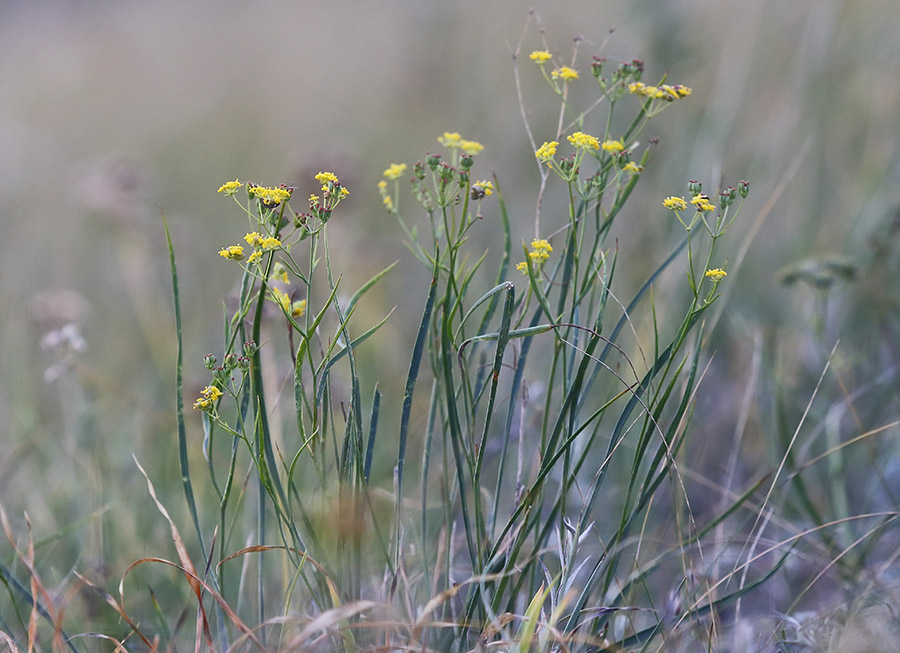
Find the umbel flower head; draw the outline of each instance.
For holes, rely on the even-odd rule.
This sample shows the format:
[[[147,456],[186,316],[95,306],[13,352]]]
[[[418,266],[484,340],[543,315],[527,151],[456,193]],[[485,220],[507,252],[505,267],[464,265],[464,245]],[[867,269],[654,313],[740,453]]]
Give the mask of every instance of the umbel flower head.
[[[201,392],[201,396],[194,402],[193,407],[194,410],[199,410],[208,411],[212,409],[215,403],[223,394],[219,388],[215,386],[206,386]]]
[[[236,180],[227,182],[220,187],[217,192],[222,193],[228,196],[234,195],[243,185],[238,179],[234,179]]]
[[[290,199],[293,190],[286,187],[273,187],[251,186],[247,189],[250,195],[257,198],[266,208],[273,208]]]
[[[516,269],[524,274],[528,273],[529,262],[539,268],[549,257],[553,249],[549,241],[542,239],[534,239],[531,244],[532,251],[528,253],[528,260],[517,264]]]
[[[538,160],[542,162],[546,162],[552,159],[556,152],[559,143],[555,141],[548,142],[544,142],[543,145],[536,150],[535,155]]]
[[[563,66],[556,69],[551,72],[551,77],[554,79],[562,79],[566,81],[574,80],[579,78],[579,74],[574,68]]]
[[[595,137],[591,135],[578,131],[567,137],[567,139],[576,149],[593,150],[598,150],[600,146],[599,140]]]

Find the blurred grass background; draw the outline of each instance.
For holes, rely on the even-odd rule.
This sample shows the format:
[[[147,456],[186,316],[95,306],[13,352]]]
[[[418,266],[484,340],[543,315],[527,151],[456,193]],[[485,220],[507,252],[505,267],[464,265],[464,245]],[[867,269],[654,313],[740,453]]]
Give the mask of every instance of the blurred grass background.
[[[705,191],[751,179],[751,198],[720,251],[736,252],[754,235],[740,269],[730,269],[714,360],[696,418],[697,468],[722,466],[753,365],[760,357],[773,382],[797,394],[786,406],[785,424],[794,427],[835,339],[843,339],[836,365],[849,389],[885,376],[861,429],[883,422],[897,412],[898,321],[897,240],[900,229],[900,15],[895,0],[707,0],[430,2],[393,0],[384,2],[5,3],[0,35],[0,184],[3,253],[0,264],[0,500],[19,526],[27,510],[40,545],[37,559],[57,582],[76,567],[102,584],[116,580],[128,562],[172,547],[130,457],[141,459],[173,515],[182,513],[174,430],[174,332],[161,208],[172,229],[182,284],[188,398],[207,380],[200,358],[209,351],[221,354],[222,302],[238,279],[215,251],[240,239],[245,224],[216,188],[236,176],[265,184],[294,183],[302,194],[316,190],[311,177],[321,169],[336,172],[352,193],[329,226],[329,241],[348,292],[396,258],[401,264],[360,308],[359,324],[371,324],[399,302],[397,317],[365,348],[363,378],[380,381],[391,411],[399,409],[415,319],[427,291],[392,219],[382,210],[375,187],[388,163],[421,159],[445,130],[484,143],[473,177],[497,173],[511,211],[515,240],[531,240],[539,175],[517,103],[512,54],[527,26],[522,55],[546,45],[567,62],[575,44],[585,89],[590,56],[646,60],[645,82],[661,78],[693,87],[694,94],[653,121],[646,135],[661,139],[618,231],[621,249],[619,278],[626,298],[667,252],[680,229],[659,204],[663,196],[686,193],[687,179],[703,180]],[[809,258],[840,255],[857,265],[856,279],[834,283],[819,334],[815,329],[822,293],[805,284],[781,285],[778,272]],[[48,384],[43,371],[57,361],[39,345],[44,332],[72,319],[80,324],[87,347],[71,372]],[[525,56],[519,62],[526,109],[538,142],[554,137],[558,104]],[[777,389],[759,383],[740,462],[748,470],[778,448],[765,420]],[[498,226],[487,211],[477,248],[497,246]],[[681,268],[655,289],[658,298],[685,286]],[[388,477],[397,435],[385,432],[383,476]],[[546,232],[564,224],[565,216],[543,214]],[[189,415],[199,466],[200,419]],[[795,168],[783,194],[774,194]]]

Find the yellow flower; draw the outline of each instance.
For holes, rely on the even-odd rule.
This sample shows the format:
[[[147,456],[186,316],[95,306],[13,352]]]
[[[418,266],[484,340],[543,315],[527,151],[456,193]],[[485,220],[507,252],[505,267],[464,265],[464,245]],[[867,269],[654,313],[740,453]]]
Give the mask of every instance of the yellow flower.
[[[273,250],[281,246],[281,241],[276,238],[272,237],[267,237],[262,239],[259,243],[260,248],[264,250],[269,251]]]
[[[710,269],[705,272],[705,276],[711,279],[714,283],[718,283],[727,276],[727,272],[723,269],[719,268],[713,268],[715,269]]]
[[[559,143],[555,141],[544,142],[542,146],[535,152],[535,156],[542,162],[546,162],[552,159],[554,156]]]
[[[200,393],[206,398],[214,401],[221,397],[223,394],[221,390],[215,386],[208,386]]]
[[[255,246],[259,244],[262,239],[261,235],[257,232],[251,232],[244,235],[244,239],[249,245]]]
[[[384,195],[382,199],[383,200],[383,204],[388,211],[393,211],[394,205],[392,197],[388,195]]]
[[[659,92],[659,89],[655,86],[647,85],[642,82],[633,82],[628,86],[629,93],[641,96],[655,98]]]
[[[544,63],[552,58],[551,52],[544,50],[535,50],[528,56],[531,60],[539,64],[543,64]]]
[[[625,149],[623,143],[617,140],[610,140],[605,141],[601,146],[603,150],[612,153],[617,153],[621,152]]]
[[[462,139],[461,135],[457,132],[444,132],[443,136],[437,139],[442,146],[449,148],[456,148],[461,147]]]
[[[290,191],[284,188],[265,187],[259,186],[254,186],[249,189],[250,194],[256,197],[266,206],[270,208],[290,199],[291,195]]]
[[[274,285],[271,289],[274,301],[282,307],[287,312],[291,312],[291,301],[290,296]]]
[[[320,172],[314,177],[317,181],[323,184],[330,182],[334,184],[338,184],[339,182],[338,177],[334,174],[330,172]]]
[[[633,162],[629,162],[623,167],[623,171],[635,174],[642,172],[643,168],[637,164]]]
[[[303,316],[305,312],[307,302],[304,298],[303,300],[294,301],[291,305],[290,311],[293,318],[297,319]]]
[[[395,180],[399,179],[407,168],[407,164],[403,163],[392,163],[389,168],[384,171],[383,175],[391,180]]]
[[[486,196],[492,196],[494,189],[494,184],[490,181],[485,180],[476,182],[475,186],[480,187]]]
[[[567,66],[564,66],[559,68],[552,71],[551,74],[552,78],[555,79],[561,78],[566,81],[577,79],[580,77],[577,71]]]
[[[592,149],[597,150],[600,146],[599,142],[597,138],[579,131],[567,137],[568,140],[574,147],[585,150]]]
[[[220,187],[217,192],[224,193],[229,196],[235,194],[243,185],[238,179],[234,179],[236,180],[227,182]]]
[[[262,257],[262,251],[256,249],[248,258],[248,263],[257,263]]]
[[[542,265],[549,257],[552,251],[552,247],[548,241],[544,239],[534,239],[531,244],[532,251],[528,253],[528,259],[538,266]],[[524,261],[517,264],[516,269],[526,274],[528,270],[528,261]]]
[[[212,408],[214,402],[220,398],[223,394],[221,390],[215,386],[206,386],[201,392],[201,397],[196,400],[193,405],[193,409],[198,410],[208,410]]]
[[[466,153],[470,155],[476,155],[481,152],[485,148],[482,144],[478,142],[469,140],[462,140],[460,143],[460,148]]]
[[[552,247],[548,241],[544,239],[536,239],[532,241],[531,246],[533,251],[529,253],[529,257],[537,261],[541,262],[548,259],[551,251],[552,253]]]
[[[219,250],[219,255],[227,259],[232,260],[240,260],[244,258],[244,251],[242,246],[238,245],[233,245]]]
[[[697,211],[702,212],[707,212],[715,210],[715,206],[709,201],[709,197],[702,194],[697,194],[691,201]]]
[[[671,210],[677,211],[681,211],[686,210],[687,206],[686,202],[682,197],[671,196],[666,198],[663,202],[664,207]]]

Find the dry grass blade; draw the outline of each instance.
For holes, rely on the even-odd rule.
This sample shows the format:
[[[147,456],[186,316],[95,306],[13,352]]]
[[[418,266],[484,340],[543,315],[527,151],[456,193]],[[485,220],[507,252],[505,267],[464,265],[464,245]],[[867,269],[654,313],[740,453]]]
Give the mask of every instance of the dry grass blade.
[[[146,557],[131,563],[124,573],[120,582],[120,592],[121,594],[125,577],[135,568],[145,563],[160,563],[177,569],[185,575],[192,587],[196,585],[212,597],[237,629],[249,637],[257,646],[261,650],[265,650],[264,644],[253,634],[252,630],[242,621],[219,593],[207,583],[190,570],[177,563],[165,559],[153,557]],[[209,642],[210,649],[215,650],[211,642]]]
[[[198,601],[198,639],[201,629],[210,649],[213,650],[212,638],[208,621],[203,604],[202,587],[199,581],[199,577],[188,554],[182,538],[174,522],[163,505],[158,499],[153,485],[144,469],[133,454],[133,459],[139,470],[146,480],[149,492],[159,511],[169,524],[171,536],[183,568],[187,571],[186,576],[191,587]],[[123,588],[120,582],[120,599],[123,595]]]
[[[5,511],[0,505],[0,520],[5,535],[13,548],[16,555],[25,567],[29,575],[31,606],[27,628],[27,646],[26,650],[30,653],[36,650],[38,619],[42,614],[48,619],[53,626],[54,634],[54,647],[59,650],[63,649],[61,618],[49,594],[41,582],[34,564],[34,543],[31,531],[30,520],[26,512],[25,517],[28,535],[25,554],[19,550],[12,528]]]
[[[74,573],[78,579],[88,587],[94,590],[103,597],[106,602],[128,625],[133,631],[151,651],[157,651],[156,646],[145,636],[116,599],[104,589],[96,585],[76,571]]]
[[[306,641],[316,633],[329,630],[337,624],[365,611],[380,606],[377,602],[366,600],[361,600],[327,610],[311,620],[287,646],[287,650],[301,650],[302,643]]]

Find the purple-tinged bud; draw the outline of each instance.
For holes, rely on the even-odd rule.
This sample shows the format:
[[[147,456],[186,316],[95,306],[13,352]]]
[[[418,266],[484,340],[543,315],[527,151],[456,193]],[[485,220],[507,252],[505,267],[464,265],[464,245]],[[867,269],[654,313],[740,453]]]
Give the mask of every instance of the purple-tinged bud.
[[[256,352],[258,348],[256,342],[252,340],[243,343],[243,349],[244,355],[248,357],[252,357]]]
[[[210,370],[214,369],[218,361],[215,355],[209,352],[203,359],[205,367]]]
[[[225,369],[229,371],[233,370],[237,366],[237,362],[238,356],[234,353],[230,353],[225,356],[224,361],[223,361]]]
[[[433,154],[429,152],[426,155],[426,162],[429,167],[433,171],[435,171],[440,162],[441,156],[440,154]]]
[[[750,181],[741,180],[738,185],[738,191],[742,198],[746,198],[749,192],[750,185]]]
[[[474,162],[473,156],[467,153],[463,153],[460,158],[460,166],[463,171],[468,171],[472,166]]]
[[[688,188],[691,195],[695,196],[701,193],[702,187],[702,183],[696,180],[690,180],[689,183]]]
[[[425,164],[421,161],[417,161],[414,166],[414,175],[416,179],[420,180],[424,180],[425,174]]]
[[[251,359],[246,356],[242,356],[237,359],[237,366],[242,372],[246,372],[250,370]]]

